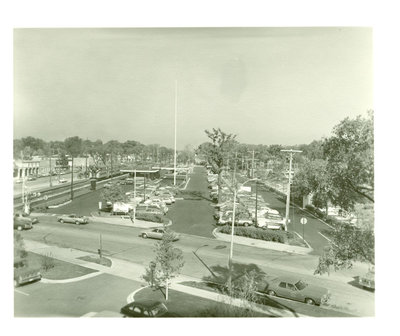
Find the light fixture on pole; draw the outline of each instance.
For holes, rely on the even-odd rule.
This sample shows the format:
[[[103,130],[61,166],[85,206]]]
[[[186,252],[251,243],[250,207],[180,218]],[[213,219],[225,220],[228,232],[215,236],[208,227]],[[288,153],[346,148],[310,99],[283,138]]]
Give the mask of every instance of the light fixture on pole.
[[[228,282],[230,290],[231,292],[232,280],[232,268],[233,252],[234,232],[235,215],[236,209],[236,205],[237,189],[238,189],[236,185],[233,185],[233,192],[234,196],[233,201],[233,211],[232,215],[231,234],[230,251],[228,264],[229,270],[229,275]],[[240,187],[251,181],[258,180],[253,178],[243,182],[240,186]]]

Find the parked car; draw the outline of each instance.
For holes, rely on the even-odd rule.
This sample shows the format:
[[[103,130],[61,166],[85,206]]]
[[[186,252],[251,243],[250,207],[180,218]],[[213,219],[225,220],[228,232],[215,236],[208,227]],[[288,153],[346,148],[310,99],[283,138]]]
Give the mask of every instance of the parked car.
[[[23,183],[23,179],[18,179],[14,182],[17,184],[19,184]]]
[[[293,276],[285,276],[283,277],[276,278],[271,281],[261,281],[258,285],[258,292],[267,294],[271,296],[277,296],[282,297],[293,300],[300,301],[312,305],[319,305],[323,302],[329,298],[329,292],[326,288],[310,284],[303,280]]]
[[[59,181],[58,182],[62,184],[62,183],[66,183],[69,181],[66,179],[59,179]]]
[[[31,223],[32,224],[37,224],[39,221],[40,220],[36,217],[31,216],[28,214],[23,212],[19,212],[14,214],[14,220],[16,219],[20,221],[26,221]]]
[[[25,259],[18,258],[14,260],[14,287],[16,287],[32,282],[40,280],[42,277],[40,271],[36,269],[29,267]]]
[[[246,226],[246,227],[253,224],[252,218],[248,215],[244,213],[236,213],[235,218],[235,225],[238,226]],[[218,225],[232,224],[232,215],[233,211],[228,211],[220,217],[218,221]]]
[[[153,300],[142,300],[140,301],[135,301],[130,303],[126,305],[121,308],[121,314],[128,317],[177,317],[177,315],[169,313],[167,307],[161,302]]]
[[[362,286],[366,289],[375,290],[375,271],[374,266],[372,266],[367,273],[362,276],[361,275],[358,279],[359,284]]]
[[[78,225],[83,224],[87,224],[88,222],[88,218],[84,216],[79,216],[75,214],[72,214],[68,215],[62,215],[58,217],[57,216],[57,221],[59,221],[61,223],[74,223]]]
[[[285,219],[283,218],[279,215],[267,213],[262,216],[258,217],[256,225],[257,227],[261,227],[267,229],[283,230],[285,225]]]
[[[33,224],[38,222],[38,219],[34,217],[30,217],[30,216],[24,213],[15,213],[13,217],[13,221],[14,229],[16,229],[19,231],[23,230],[30,229],[33,227]]]
[[[160,207],[152,205],[139,204],[136,208],[135,213],[136,211],[136,216],[140,215],[141,214],[151,214],[163,216],[164,214],[163,210]]]
[[[26,179],[29,181],[33,181],[36,180],[36,177],[34,176],[30,176]]]
[[[109,182],[105,183],[103,187],[105,188],[109,188],[113,186],[113,184]]]
[[[149,238],[158,239],[162,239],[164,234],[165,234],[165,229],[163,228],[157,228],[149,230],[143,231],[140,234],[142,238]],[[174,237],[173,241],[179,240],[180,237],[179,234],[175,233],[173,233]]]
[[[30,229],[33,227],[31,222],[22,221],[16,220],[14,217],[14,229],[18,230],[19,231]]]

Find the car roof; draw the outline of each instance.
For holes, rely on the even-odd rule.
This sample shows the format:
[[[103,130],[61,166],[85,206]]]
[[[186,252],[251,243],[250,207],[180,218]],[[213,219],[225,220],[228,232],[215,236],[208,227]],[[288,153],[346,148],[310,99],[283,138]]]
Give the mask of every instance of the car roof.
[[[277,282],[281,282],[296,283],[301,280],[303,280],[300,278],[295,276],[285,275],[277,278],[276,279]]]
[[[129,304],[129,305],[133,305],[145,308],[151,308],[158,305],[162,303],[161,301],[151,300],[141,300],[139,301],[135,301]]]

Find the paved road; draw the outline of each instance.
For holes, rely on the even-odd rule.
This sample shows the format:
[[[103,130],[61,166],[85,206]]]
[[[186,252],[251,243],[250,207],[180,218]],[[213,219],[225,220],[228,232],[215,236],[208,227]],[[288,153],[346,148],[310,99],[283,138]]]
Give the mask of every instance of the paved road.
[[[208,197],[208,190],[206,178],[206,171],[204,167],[195,167],[188,184],[184,192],[184,200],[176,201],[175,205],[171,207],[168,216],[173,221],[172,229],[177,232],[207,237],[213,237],[212,232],[215,227],[215,222],[213,218],[213,214],[214,208],[210,206],[211,201]]]
[[[141,283],[123,278],[107,274],[102,274],[85,280],[75,282],[60,284],[47,284],[43,282],[37,282],[32,284],[19,287],[14,290],[14,317],[79,317],[90,312],[98,312],[106,310],[110,311],[119,312],[121,307],[127,303],[127,297],[135,290],[141,288]]]
[[[49,177],[40,177],[33,181],[26,181],[26,186],[28,190],[32,192],[50,188],[50,182]],[[67,174],[62,174],[61,173],[60,178],[66,179],[68,182],[61,184],[58,181],[58,175],[56,176],[52,176],[52,186],[54,187],[62,185],[66,185],[70,183],[71,179],[71,174],[69,173]],[[22,194],[22,183],[14,183],[14,188],[13,186],[14,193],[14,197],[16,197]],[[78,174],[80,173],[74,173],[74,181],[81,181],[86,179],[78,179]]]
[[[288,231],[297,232],[303,238],[303,228],[304,230],[304,238],[314,250],[311,254],[317,255],[321,255],[325,246],[329,245],[329,241],[323,236],[326,231],[332,230],[328,225],[319,220],[297,207],[290,205],[289,216],[291,221],[288,226]],[[286,212],[286,199],[282,196],[276,193],[269,191],[264,187],[259,185],[258,188],[258,193],[263,196],[264,200],[269,204],[271,208],[278,210],[280,214],[284,217]],[[307,218],[307,224],[303,225],[299,222],[302,217]],[[255,185],[253,183],[253,191]]]
[[[374,294],[355,286],[352,276],[357,275],[357,270],[350,270],[345,275],[335,274],[328,276],[314,276],[313,271],[316,265],[317,257],[308,255],[301,256],[235,244],[234,251],[234,274],[242,274],[244,270],[255,270],[259,272],[275,276],[279,276],[288,274],[300,276],[311,283],[329,288],[333,294],[333,301],[336,305],[347,306],[358,311],[361,316],[373,316]],[[84,226],[57,223],[55,218],[41,218],[41,222],[31,230],[22,232],[25,239],[43,241],[49,244],[74,248],[92,253],[96,253],[99,243],[99,238],[101,233],[104,254],[146,266],[153,258],[155,240],[139,238],[140,229],[92,222]],[[183,234],[181,239],[175,245],[184,252],[185,264],[181,274],[200,279],[213,279],[211,271],[218,277],[226,278],[228,270],[227,264],[230,244],[213,239]],[[192,253],[197,250],[198,258]]]

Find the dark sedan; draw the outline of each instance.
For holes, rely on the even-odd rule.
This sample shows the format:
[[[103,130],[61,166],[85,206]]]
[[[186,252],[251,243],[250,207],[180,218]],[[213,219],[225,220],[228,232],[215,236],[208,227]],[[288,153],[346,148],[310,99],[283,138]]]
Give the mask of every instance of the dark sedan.
[[[135,301],[128,304],[121,308],[121,312],[124,316],[131,317],[175,317],[175,315],[170,313],[164,303],[159,301],[149,300],[143,300],[141,301]]]

